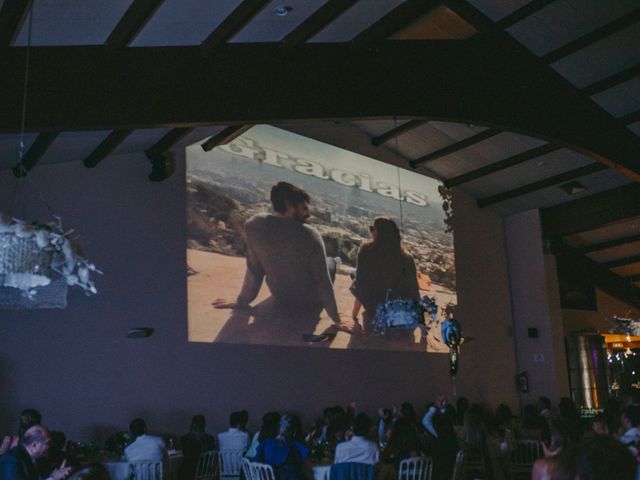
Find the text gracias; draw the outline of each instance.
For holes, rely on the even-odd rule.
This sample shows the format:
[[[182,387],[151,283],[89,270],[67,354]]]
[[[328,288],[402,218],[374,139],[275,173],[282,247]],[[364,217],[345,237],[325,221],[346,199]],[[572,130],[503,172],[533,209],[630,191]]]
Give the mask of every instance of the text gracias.
[[[260,146],[255,140],[245,137],[241,137],[226,145],[222,145],[218,147],[229,153],[277,167],[283,168],[326,180],[330,179],[342,185],[349,187],[356,187],[364,191],[377,193],[383,196],[403,201],[415,205],[425,207],[429,206],[427,195],[409,190],[402,191],[402,195],[399,187],[385,182],[372,180],[369,175],[362,173],[357,174],[341,169],[327,169],[319,163],[308,159],[296,158],[282,152]]]

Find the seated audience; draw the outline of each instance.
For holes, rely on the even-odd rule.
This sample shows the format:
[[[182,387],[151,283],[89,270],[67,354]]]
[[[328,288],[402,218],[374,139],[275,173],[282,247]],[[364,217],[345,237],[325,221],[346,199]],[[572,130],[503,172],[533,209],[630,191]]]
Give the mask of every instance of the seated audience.
[[[613,438],[605,435],[597,435],[588,438],[562,451],[551,468],[550,480],[634,480],[636,476],[636,462],[627,449]]]
[[[19,444],[19,442],[26,431],[33,426],[37,425],[41,425],[42,419],[40,412],[34,409],[24,409],[20,415],[19,420],[18,435],[4,436],[0,444],[0,455],[2,455]]]
[[[249,434],[241,429],[244,416],[242,412],[233,412],[230,416],[229,422],[230,428],[226,431],[218,434],[218,446],[220,451],[246,451],[249,445]]]
[[[193,478],[195,474],[198,461],[200,454],[215,449],[215,438],[205,432],[206,421],[204,415],[197,415],[192,418],[189,432],[180,438],[180,443],[183,454],[183,461],[180,467],[179,476],[181,480],[189,480]]]
[[[267,439],[277,437],[279,430],[280,414],[277,412],[267,412],[262,418],[262,424],[260,430],[254,435],[250,446],[244,456],[250,459],[255,457],[257,453],[258,445]]]
[[[388,440],[394,421],[394,417],[392,409],[386,408],[382,408],[378,411],[380,419],[378,425],[377,431],[378,435],[378,440],[380,447],[385,446]]]
[[[371,428],[371,420],[366,414],[360,413],[355,417],[353,429],[353,435],[350,440],[339,443],[336,447],[335,454],[334,463],[361,463],[373,465],[377,464],[379,459],[379,450],[377,445],[366,438]]]
[[[281,417],[279,433],[276,438],[267,439],[259,445],[256,457],[256,461],[268,464],[272,466],[278,480],[303,480],[308,478],[306,461],[309,455],[309,450],[300,440],[302,433],[302,427],[300,418],[294,415],[285,415]]]
[[[543,453],[543,457],[536,460],[533,465],[532,470],[532,480],[545,480],[549,479],[557,456],[566,448],[571,444],[571,436],[568,428],[564,422],[558,418],[550,421],[550,435],[547,441],[542,442]]]
[[[622,416],[621,422],[625,432],[619,439],[620,443],[627,447],[633,456],[636,458],[640,458],[640,405],[635,404],[631,404],[624,409]],[[640,473],[640,465],[639,467],[639,475]]]
[[[433,463],[432,480],[448,480],[452,478],[453,471],[459,446],[451,415],[439,411],[432,417],[432,424],[435,434],[431,440],[427,455],[432,458]]]
[[[569,435],[569,440],[573,443],[578,442],[582,437],[582,421],[577,407],[573,401],[566,397],[561,397],[558,407],[558,417],[566,427]]]
[[[41,458],[47,451],[50,439],[48,430],[40,425],[35,425],[23,432],[22,438],[22,442],[0,457],[0,480],[39,480],[39,476],[36,468],[36,461]],[[49,478],[53,480],[61,480],[68,476],[71,469],[64,461],[60,466],[51,472]]]
[[[165,444],[161,437],[155,436],[147,435],[147,426],[143,419],[137,418],[130,423],[130,432],[134,439],[132,443],[126,447],[124,451],[125,457],[128,462],[145,461],[162,461],[166,455],[166,449]]]
[[[400,462],[404,459],[412,457],[418,456],[422,453],[420,437],[414,423],[410,420],[406,418],[400,417],[396,421],[392,428],[388,443],[380,454],[380,472],[379,476],[380,480],[391,479],[397,478],[397,473]]]
[[[38,470],[41,478],[47,478],[51,472],[65,461],[68,466],[72,464],[65,451],[65,446],[67,441],[66,436],[63,432],[55,431],[50,431],[50,438],[49,447],[43,457],[41,457],[37,463]]]

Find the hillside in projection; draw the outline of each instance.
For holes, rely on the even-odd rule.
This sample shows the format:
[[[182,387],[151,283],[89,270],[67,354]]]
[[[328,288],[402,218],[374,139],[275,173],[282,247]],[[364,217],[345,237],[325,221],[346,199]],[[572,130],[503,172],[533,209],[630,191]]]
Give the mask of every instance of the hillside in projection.
[[[228,144],[205,153],[198,144],[187,147],[187,267],[189,340],[196,342],[300,346],[312,348],[364,348],[434,352],[448,352],[430,315],[425,313],[426,325],[382,329],[375,309],[387,299],[417,299],[427,296],[438,305],[437,320],[444,319],[444,307],[456,304],[453,234],[448,231],[436,180],[271,126],[257,125]]]

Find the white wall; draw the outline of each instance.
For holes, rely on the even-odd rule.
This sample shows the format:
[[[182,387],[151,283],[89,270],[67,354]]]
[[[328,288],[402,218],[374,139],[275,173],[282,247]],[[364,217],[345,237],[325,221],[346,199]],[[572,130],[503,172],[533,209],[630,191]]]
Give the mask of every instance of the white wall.
[[[15,431],[19,410],[31,406],[43,411],[45,423],[79,440],[125,428],[134,416],[144,416],[152,432],[180,433],[186,430],[191,414],[205,413],[212,431],[224,428],[230,411],[245,408],[252,414],[250,425],[257,426],[260,416],[269,409],[297,411],[308,421],[328,405],[341,404],[354,400],[372,415],[378,407],[409,400],[421,409],[440,392],[452,393],[447,355],[368,351],[336,351],[260,346],[188,344],[187,339],[185,263],[185,205],[183,159],[179,159],[177,174],[161,184],[148,182],[149,163],[141,153],[106,158],[96,169],[87,169],[79,162],[37,167],[33,173],[35,183],[69,228],[76,228],[87,256],[105,272],[96,282],[100,293],[92,298],[72,290],[66,310],[24,311],[0,311],[0,432]],[[473,400],[518,405],[513,382],[515,366],[513,342],[507,331],[511,322],[506,259],[501,218],[477,208],[470,198],[457,194],[456,245],[460,308],[458,317],[471,341],[463,347],[459,374],[456,380],[457,393]],[[7,171],[0,173],[0,211],[9,209],[15,178]],[[143,341],[124,338],[128,328],[151,325],[157,332]],[[29,217],[46,221],[46,211],[35,198],[25,207]]]

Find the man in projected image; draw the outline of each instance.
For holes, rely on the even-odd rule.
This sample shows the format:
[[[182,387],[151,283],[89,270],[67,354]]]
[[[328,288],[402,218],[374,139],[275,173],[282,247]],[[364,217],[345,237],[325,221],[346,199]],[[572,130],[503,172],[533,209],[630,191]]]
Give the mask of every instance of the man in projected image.
[[[214,308],[247,308],[259,293],[264,277],[274,299],[281,305],[306,308],[324,308],[332,320],[340,327],[340,318],[327,266],[324,244],[318,232],[304,222],[310,217],[309,207],[310,197],[305,191],[287,182],[280,182],[271,189],[270,197],[273,207],[273,214],[257,214],[245,222],[245,229],[247,249],[246,258],[246,270],[242,288],[235,302],[218,299],[213,302]]]

